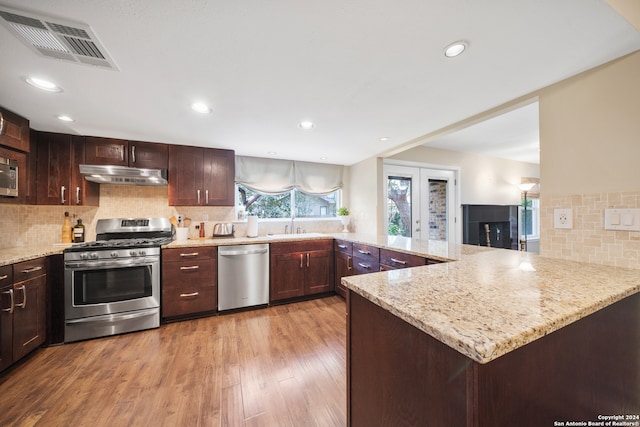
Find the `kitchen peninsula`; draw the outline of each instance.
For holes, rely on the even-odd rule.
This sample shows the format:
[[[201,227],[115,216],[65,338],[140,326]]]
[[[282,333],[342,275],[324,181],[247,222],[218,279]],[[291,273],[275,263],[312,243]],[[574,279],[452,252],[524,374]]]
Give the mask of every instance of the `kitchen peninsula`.
[[[580,421],[599,421],[598,415],[621,415],[636,423],[640,409],[640,271],[546,258],[510,250],[490,250],[454,258],[456,262],[342,278],[342,282],[349,290],[347,300],[348,326],[347,362],[348,424],[353,426],[374,425],[498,426],[502,425],[553,426],[555,422]]]

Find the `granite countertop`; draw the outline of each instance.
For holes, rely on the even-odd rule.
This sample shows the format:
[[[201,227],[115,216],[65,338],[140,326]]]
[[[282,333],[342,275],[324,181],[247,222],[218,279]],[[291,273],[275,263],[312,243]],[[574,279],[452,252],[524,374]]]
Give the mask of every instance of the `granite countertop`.
[[[633,294],[640,292],[640,270],[589,264],[541,257],[537,255],[510,250],[494,249],[468,255],[463,247],[459,261],[400,270],[345,277],[341,281],[348,288],[475,361],[486,363]]]
[[[71,244],[59,244],[57,245],[51,245],[31,246],[0,249],[0,266],[3,266],[30,260],[41,257],[59,254],[62,254],[65,248],[71,246]]]

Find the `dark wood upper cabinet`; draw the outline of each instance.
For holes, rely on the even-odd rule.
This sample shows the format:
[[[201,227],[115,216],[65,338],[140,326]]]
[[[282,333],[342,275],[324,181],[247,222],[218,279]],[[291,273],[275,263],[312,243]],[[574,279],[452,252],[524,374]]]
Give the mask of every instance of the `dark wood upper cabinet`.
[[[30,148],[29,141],[30,141],[29,122],[28,120],[10,111],[0,107],[0,125],[1,129],[0,136],[0,144],[20,151],[29,152]]]
[[[86,164],[110,165],[123,166],[128,166],[129,158],[129,141],[111,138],[93,137],[85,137],[85,146],[86,150],[85,157]]]
[[[168,191],[169,205],[174,206],[234,206],[235,155],[233,150],[212,149],[199,147],[170,145],[169,150]]]
[[[140,168],[161,169],[168,169],[168,145],[159,143],[123,140],[114,138],[92,137],[85,137],[86,151],[85,164],[127,166]]]
[[[72,135],[44,132],[36,132],[38,157],[37,164],[37,204],[44,205],[81,205],[96,206],[99,202],[99,184],[86,181],[79,171],[79,164],[85,163],[85,150],[84,137]]]
[[[129,141],[128,151],[129,149],[129,166],[139,168],[162,169],[168,169],[168,145],[159,143],[136,141]]]

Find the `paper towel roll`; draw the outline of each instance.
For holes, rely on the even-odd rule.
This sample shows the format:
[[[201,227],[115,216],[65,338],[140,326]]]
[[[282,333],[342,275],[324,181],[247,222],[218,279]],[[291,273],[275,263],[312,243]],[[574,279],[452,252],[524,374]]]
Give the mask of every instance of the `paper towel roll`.
[[[257,237],[258,235],[258,217],[253,215],[251,215],[247,217],[247,237]]]

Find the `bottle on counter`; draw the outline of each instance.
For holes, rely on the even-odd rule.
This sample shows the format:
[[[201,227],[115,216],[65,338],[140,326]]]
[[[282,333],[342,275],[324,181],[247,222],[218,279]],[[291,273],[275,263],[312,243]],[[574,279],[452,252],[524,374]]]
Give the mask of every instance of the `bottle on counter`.
[[[76,224],[73,229],[73,243],[81,243],[85,241],[85,227],[82,222],[82,219],[78,219]]]
[[[62,228],[61,241],[63,243],[72,243],[72,228],[70,223],[69,212],[65,212],[64,215],[65,215],[63,224]]]

